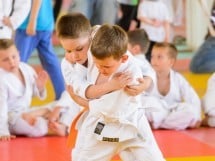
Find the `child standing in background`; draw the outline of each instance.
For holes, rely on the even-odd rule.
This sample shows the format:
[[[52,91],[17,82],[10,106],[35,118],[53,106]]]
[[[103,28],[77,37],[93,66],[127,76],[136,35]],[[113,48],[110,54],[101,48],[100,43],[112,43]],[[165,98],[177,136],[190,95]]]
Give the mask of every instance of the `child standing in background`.
[[[175,72],[172,68],[176,60],[177,55],[177,51],[176,47],[172,44],[168,43],[158,43],[154,45],[152,52],[152,56],[151,63],[156,73],[156,81],[154,86],[150,94],[152,97],[152,103],[158,106],[154,109],[148,108],[146,113],[149,121],[153,129],[157,129],[161,128],[168,129],[182,130],[188,128],[194,128],[200,126],[201,116],[201,105],[200,100],[197,94],[187,81],[182,76],[182,75],[177,72]]]
[[[32,6],[30,14],[28,16],[22,24],[16,31],[15,38],[15,42],[18,49],[20,53],[21,61],[26,62],[27,62],[33,51],[36,49],[38,50],[39,58],[43,67],[48,73],[51,79],[55,92],[56,99],[59,99],[61,97],[61,93],[65,90],[63,77],[60,68],[60,63],[54,51],[52,43],[52,32],[54,27],[53,8],[51,2],[51,0],[33,0],[32,2]]]
[[[157,42],[169,42],[170,38],[170,16],[168,12],[167,6],[162,2],[159,0],[144,0],[139,3],[137,18],[139,19],[140,23],[140,28],[144,28],[147,33],[149,37],[150,41],[150,45],[147,54],[146,52],[146,57],[149,61],[150,63],[151,57],[151,52],[153,45]]]

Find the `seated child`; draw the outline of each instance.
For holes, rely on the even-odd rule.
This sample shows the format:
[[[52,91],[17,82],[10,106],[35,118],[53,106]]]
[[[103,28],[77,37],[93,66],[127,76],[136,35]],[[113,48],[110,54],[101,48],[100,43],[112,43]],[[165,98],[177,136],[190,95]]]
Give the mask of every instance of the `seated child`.
[[[156,81],[154,87],[150,93],[151,97],[151,105],[153,105],[153,108],[148,108],[146,114],[149,121],[153,129],[157,129],[161,128],[168,129],[182,130],[188,128],[194,128],[199,126],[201,119],[201,105],[200,100],[197,94],[191,86],[185,79],[182,75],[172,69],[173,66],[176,60],[177,55],[177,51],[176,47],[172,44],[168,43],[157,43],[153,48],[152,52],[151,63],[152,66],[156,72]]]
[[[205,95],[204,95],[202,100],[203,110],[205,114],[205,117],[203,121],[202,120],[202,124],[207,126],[214,127],[215,127],[215,98],[214,100],[215,92],[215,73],[213,73],[213,74],[209,79],[207,85],[207,89]]]
[[[42,136],[46,134],[48,129],[46,120],[41,117],[37,117],[31,125],[23,118],[23,114],[30,111],[30,107],[32,96],[37,96],[41,98],[41,99],[46,97],[45,85],[48,79],[48,74],[44,71],[41,72],[37,75],[35,71],[28,64],[20,62],[19,54],[12,40],[8,39],[0,39],[0,98],[0,102],[1,106],[0,111],[0,140],[9,140],[15,136],[13,135],[25,135],[31,137],[37,137]]]
[[[75,104],[74,106],[74,101],[71,101],[69,94],[65,91],[62,94],[60,99],[46,105],[33,108],[29,108],[32,100],[32,96],[38,96],[41,98],[45,98],[46,94],[45,87],[48,77],[46,72],[40,72],[37,76],[33,68],[26,64],[19,61],[19,54],[12,40],[6,39],[0,39],[0,74],[1,76],[0,81],[1,83],[0,88],[1,92],[0,96],[1,96],[0,100],[2,107],[0,113],[1,117],[0,118],[1,127],[0,125],[0,134],[1,140],[10,140],[10,138],[14,138],[13,134],[16,135],[25,135],[31,137],[38,137],[42,136],[47,135],[49,130],[50,130],[55,134],[62,136],[68,134],[68,129],[76,113],[79,113],[80,107]]]

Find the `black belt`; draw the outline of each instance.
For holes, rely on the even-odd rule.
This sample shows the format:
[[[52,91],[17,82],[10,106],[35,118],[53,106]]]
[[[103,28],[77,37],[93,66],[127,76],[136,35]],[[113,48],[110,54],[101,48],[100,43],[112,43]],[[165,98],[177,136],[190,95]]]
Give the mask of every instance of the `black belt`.
[[[98,122],[96,127],[94,131],[94,133],[99,134],[97,135],[101,135],[101,133],[103,129],[105,126],[105,124],[101,122]],[[119,142],[119,138],[112,138],[108,137],[104,137],[103,136],[102,141],[113,142]]]
[[[0,29],[3,29],[5,27],[1,26],[0,25]]]
[[[119,142],[119,138],[114,138],[104,137],[103,136],[102,141],[113,142]]]

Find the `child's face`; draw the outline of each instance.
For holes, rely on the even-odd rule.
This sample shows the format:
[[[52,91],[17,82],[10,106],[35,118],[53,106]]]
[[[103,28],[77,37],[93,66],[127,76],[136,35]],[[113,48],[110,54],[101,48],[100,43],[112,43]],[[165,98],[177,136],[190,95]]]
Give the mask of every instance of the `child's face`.
[[[111,57],[108,57],[104,59],[98,59],[94,57],[93,56],[93,60],[95,64],[98,69],[100,74],[107,76],[111,76],[112,74],[116,72],[121,64],[122,63],[126,62],[128,58],[128,56],[127,55],[123,55],[122,58],[121,58],[118,60],[114,59],[111,55]]]
[[[174,63],[174,59],[169,57],[168,52],[168,50],[164,48],[153,48],[151,58],[151,64],[154,69],[156,72],[169,71],[172,67]]]
[[[86,38],[79,38],[75,39],[65,38],[61,38],[60,41],[62,46],[65,50],[66,53],[65,54],[66,59],[71,63],[75,63],[84,64],[86,62],[87,58],[87,53],[89,49],[90,43],[90,41],[88,37]]]
[[[4,69],[4,70],[9,72],[13,72],[17,71],[19,67],[20,59],[19,54],[15,46],[14,45],[9,48],[5,50],[0,50],[0,68]]]

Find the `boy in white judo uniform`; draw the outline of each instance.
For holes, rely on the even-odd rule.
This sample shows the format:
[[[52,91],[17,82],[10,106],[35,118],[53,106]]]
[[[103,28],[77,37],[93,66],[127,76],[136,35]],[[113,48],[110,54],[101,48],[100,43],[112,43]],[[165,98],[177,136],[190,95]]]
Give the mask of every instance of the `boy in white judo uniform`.
[[[90,22],[86,17],[81,14],[68,14],[61,17],[57,23],[57,34],[59,38],[61,44],[65,51],[65,58],[63,58],[61,64],[61,68],[66,85],[72,85],[74,90],[78,93],[81,85],[88,86],[93,83],[87,81],[87,70],[88,62],[87,53],[91,42],[90,37],[93,36],[93,32],[97,28],[91,28]],[[50,122],[49,126],[52,130],[57,132],[61,135],[65,133],[66,126],[68,130],[75,116],[79,114],[83,108],[77,104],[69,97],[67,92],[64,92],[64,101],[58,101],[57,105],[52,112],[50,118]],[[91,93],[90,97],[95,98],[110,91],[114,90],[113,88],[109,89],[108,83],[101,85],[94,85],[89,88],[96,92]],[[123,84],[123,80],[121,78],[121,82],[112,79],[112,84],[118,83],[114,87],[120,88]],[[64,123],[59,122],[62,112],[65,116]],[[66,103],[70,108],[67,106],[62,107],[58,106]],[[125,79],[130,76],[124,75]],[[53,104],[50,105],[53,106]]]
[[[9,140],[15,137],[12,135],[24,135],[33,137],[37,137],[42,136],[47,133],[47,121],[40,117],[37,117],[37,119],[30,123],[25,120],[23,114],[30,111],[30,107],[31,101],[33,96],[37,96],[41,98],[45,98],[46,94],[45,85],[48,79],[47,73],[43,71],[37,75],[33,68],[26,64],[21,62],[20,63],[19,54],[12,40],[8,39],[1,39],[0,42],[0,107],[1,105],[0,112],[0,140]]]
[[[177,56],[177,51],[176,47],[172,44],[168,43],[157,43],[153,48],[152,53],[151,64],[156,72],[156,81],[151,92],[150,91],[151,99],[151,104],[153,108],[147,108],[146,111],[147,117],[153,129],[157,129],[161,128],[168,129],[182,130],[188,128],[194,128],[200,126],[201,116],[201,105],[200,100],[197,94],[185,78],[180,74],[172,69]]]
[[[12,38],[13,32],[13,30],[15,30],[18,28],[28,15],[29,12],[31,8],[31,0],[0,0],[0,37],[1,39],[6,38]]]
[[[207,89],[205,95],[204,95],[202,100],[203,110],[205,114],[205,117],[203,121],[202,120],[202,124],[207,126],[214,127],[215,127],[215,98],[214,100],[215,92],[215,73],[213,73],[213,74],[209,79],[207,85]]]
[[[73,161],[96,161],[101,160],[106,161],[110,160],[116,154],[124,150],[131,152],[134,158],[132,160],[142,161],[144,160],[159,161],[164,159],[155,141],[151,130],[146,118],[145,119],[144,110],[140,110],[141,104],[140,96],[129,96],[122,87],[120,90],[116,90],[101,97],[85,103],[86,108],[89,104],[89,113],[81,118],[78,123],[79,130],[76,145],[71,156]],[[91,45],[91,49],[93,61],[88,66],[88,79],[95,84],[101,84],[110,80],[114,74],[121,72],[128,71],[132,74],[133,81],[126,85],[137,84],[136,79],[142,77],[142,73],[138,65],[134,64],[134,58],[128,53],[126,53],[127,47],[127,35],[120,27],[116,26],[103,25],[97,31]],[[89,87],[85,88],[87,94],[88,88]],[[90,58],[87,59],[90,62]]]
[[[114,88],[112,87],[110,91],[110,82],[114,79],[110,81],[103,84],[91,85],[94,83],[90,82],[83,81],[81,74],[85,72],[87,66],[88,67],[87,53],[90,46],[91,40],[96,31],[98,27],[91,28],[89,21],[86,17],[79,13],[75,13],[71,14],[67,14],[62,16],[59,20],[57,24],[57,33],[60,40],[61,44],[65,50],[66,54],[64,59],[62,61],[62,71],[66,84],[74,85],[73,88],[76,93],[82,94],[83,97],[92,98],[96,98],[106,93],[117,89],[122,88],[123,84],[127,84],[126,83],[129,77],[125,74],[121,74],[119,80],[114,81],[116,84]],[[148,88],[144,81],[139,85],[126,86],[125,90],[129,92],[129,94],[134,95],[141,92],[146,88]],[[90,94],[83,92],[80,87],[83,85],[88,88],[89,92],[91,87],[95,87]],[[129,155],[124,155],[128,152],[123,151],[123,160],[127,159]],[[79,105],[84,106],[84,101]],[[77,79],[79,81],[74,81]],[[122,155],[122,152],[119,154]],[[92,53],[88,53],[89,55]],[[77,84],[81,84],[81,86]],[[87,86],[92,85],[89,87]]]

